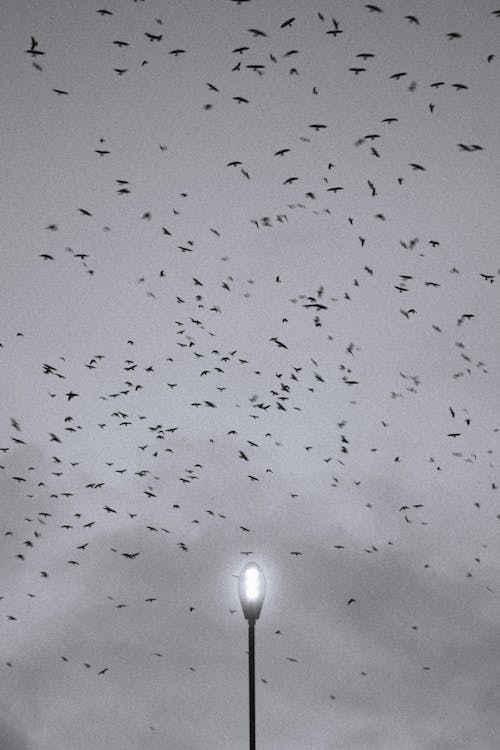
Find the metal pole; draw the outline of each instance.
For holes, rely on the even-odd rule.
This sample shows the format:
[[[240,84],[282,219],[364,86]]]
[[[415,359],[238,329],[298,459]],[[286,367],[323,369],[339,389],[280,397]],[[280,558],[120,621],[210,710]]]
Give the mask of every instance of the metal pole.
[[[254,620],[249,619],[248,642],[249,670],[249,724],[250,750],[255,750],[255,633],[254,628],[255,624]]]

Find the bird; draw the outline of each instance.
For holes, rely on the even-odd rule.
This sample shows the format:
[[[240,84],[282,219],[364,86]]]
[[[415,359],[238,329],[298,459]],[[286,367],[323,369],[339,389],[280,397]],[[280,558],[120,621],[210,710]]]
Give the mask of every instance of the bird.
[[[42,51],[38,49],[38,42],[32,35],[31,37],[31,44],[29,49],[25,50],[25,52],[33,57],[35,57],[41,55],[45,55],[45,52]]]
[[[272,337],[268,340],[278,344],[276,345],[280,348],[288,349],[287,345],[286,345],[282,342],[276,337]]]

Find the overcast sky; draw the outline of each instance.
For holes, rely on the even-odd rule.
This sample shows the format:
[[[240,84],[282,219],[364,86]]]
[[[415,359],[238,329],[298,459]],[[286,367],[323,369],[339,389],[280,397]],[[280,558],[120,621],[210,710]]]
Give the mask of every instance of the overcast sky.
[[[499,616],[500,257],[499,14],[494,2],[384,0],[379,7],[354,0],[320,4],[297,0],[142,1],[4,0],[1,25],[2,115],[0,398],[0,750],[232,750],[248,746],[247,628],[238,602],[236,578],[247,560],[259,562],[267,579],[267,595],[256,629],[257,745],[260,750],[489,750],[497,747],[500,655]]]

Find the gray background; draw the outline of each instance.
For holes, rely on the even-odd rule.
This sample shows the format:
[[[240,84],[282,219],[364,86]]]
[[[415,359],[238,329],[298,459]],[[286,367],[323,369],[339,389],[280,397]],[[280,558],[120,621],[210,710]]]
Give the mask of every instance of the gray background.
[[[498,437],[499,433],[499,56],[500,21],[491,2],[383,2],[380,13],[357,1],[318,5],[305,2],[108,2],[103,7],[86,2],[7,0],[2,8],[2,194],[0,400],[1,563],[0,618],[0,747],[4,750],[154,749],[227,750],[247,746],[246,626],[239,608],[235,578],[248,558],[257,560],[266,572],[267,596],[257,628],[257,740],[261,750],[455,750],[495,748],[498,733],[499,571]],[[32,34],[45,55],[28,55]]]

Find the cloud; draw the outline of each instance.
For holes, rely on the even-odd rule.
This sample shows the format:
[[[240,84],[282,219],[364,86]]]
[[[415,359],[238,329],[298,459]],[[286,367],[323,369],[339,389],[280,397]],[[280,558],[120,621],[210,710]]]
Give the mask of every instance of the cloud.
[[[27,735],[10,724],[7,720],[0,718],[0,750],[35,750],[35,746],[31,742]]]

